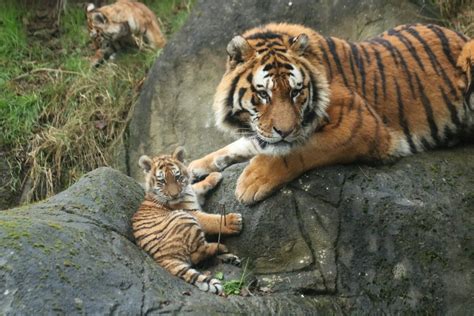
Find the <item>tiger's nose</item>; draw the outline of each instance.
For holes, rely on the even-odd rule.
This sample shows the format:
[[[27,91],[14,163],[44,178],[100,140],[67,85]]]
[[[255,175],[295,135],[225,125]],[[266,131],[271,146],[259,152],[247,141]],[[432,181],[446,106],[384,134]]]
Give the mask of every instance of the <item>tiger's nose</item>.
[[[278,134],[283,138],[284,138],[292,133],[293,129],[287,130],[286,131],[278,129],[278,128],[273,127],[274,131]]]

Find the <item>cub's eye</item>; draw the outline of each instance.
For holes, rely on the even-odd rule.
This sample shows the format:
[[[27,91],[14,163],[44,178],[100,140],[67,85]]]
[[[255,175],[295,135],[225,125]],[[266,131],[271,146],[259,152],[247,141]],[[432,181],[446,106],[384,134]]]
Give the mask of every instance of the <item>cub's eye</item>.
[[[300,94],[302,90],[300,89],[293,89],[290,94],[291,98],[295,98]]]
[[[267,100],[269,97],[268,93],[266,91],[262,90],[258,91],[257,92],[258,96],[262,99]]]

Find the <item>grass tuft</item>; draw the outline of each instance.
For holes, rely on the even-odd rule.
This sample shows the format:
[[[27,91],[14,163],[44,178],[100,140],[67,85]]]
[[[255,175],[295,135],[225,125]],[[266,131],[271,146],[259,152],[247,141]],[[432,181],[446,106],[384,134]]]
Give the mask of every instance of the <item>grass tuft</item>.
[[[435,6],[439,9],[441,16],[445,25],[470,37],[474,37],[474,0],[431,0]]]

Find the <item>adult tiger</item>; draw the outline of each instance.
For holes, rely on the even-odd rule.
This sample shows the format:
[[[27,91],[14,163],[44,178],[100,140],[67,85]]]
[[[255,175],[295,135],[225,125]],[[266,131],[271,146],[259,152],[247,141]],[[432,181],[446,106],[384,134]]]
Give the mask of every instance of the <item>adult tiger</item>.
[[[360,160],[385,161],[440,146],[455,144],[464,135],[472,133],[474,102],[473,84],[474,58],[474,42],[461,34],[436,25],[415,24],[398,26],[370,40],[354,43],[333,37],[326,37],[304,26],[281,23],[255,28],[233,38],[227,46],[228,58],[227,69],[217,89],[214,102],[217,126],[243,136],[239,140],[190,164],[189,169],[196,178],[214,171],[221,170],[233,163],[253,158],[238,179],[236,196],[242,203],[252,203],[263,199],[283,185],[308,170],[323,166]]]

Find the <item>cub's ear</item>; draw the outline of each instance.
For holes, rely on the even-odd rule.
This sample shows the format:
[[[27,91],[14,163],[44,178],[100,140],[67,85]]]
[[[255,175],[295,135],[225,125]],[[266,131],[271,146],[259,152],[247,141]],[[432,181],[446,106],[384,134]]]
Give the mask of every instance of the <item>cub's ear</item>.
[[[151,158],[145,155],[142,155],[139,159],[139,163],[138,161],[139,166],[143,169],[145,173],[147,173],[151,170],[152,162]]]
[[[303,33],[295,37],[291,38],[290,41],[291,44],[290,49],[299,54],[299,55],[303,55],[308,47],[309,45],[309,39],[307,35]]]
[[[237,64],[242,62],[249,58],[253,53],[254,50],[250,45],[245,38],[239,35],[233,38],[228,44],[226,49],[231,61]]]
[[[184,162],[185,151],[183,147],[182,146],[178,146],[173,153],[173,158],[174,158],[181,162]]]
[[[85,7],[86,9],[86,13],[88,13],[92,11],[96,8],[94,4],[95,3],[88,3],[88,5],[87,3]]]

